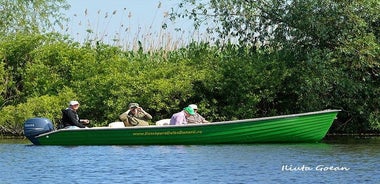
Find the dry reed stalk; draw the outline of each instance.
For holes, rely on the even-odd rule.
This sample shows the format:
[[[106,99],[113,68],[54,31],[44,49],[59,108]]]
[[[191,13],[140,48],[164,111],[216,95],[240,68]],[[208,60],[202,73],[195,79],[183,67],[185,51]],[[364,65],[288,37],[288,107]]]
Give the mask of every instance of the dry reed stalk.
[[[194,41],[209,41],[209,36],[200,34],[196,31],[171,31],[167,29],[163,29],[161,25],[168,24],[168,14],[166,11],[162,16],[163,20],[160,24],[156,24],[156,15],[148,27],[143,27],[140,25],[132,25],[133,13],[127,11],[126,7],[121,10],[123,11],[115,10],[111,13],[105,12],[104,13],[100,10],[97,11],[97,17],[95,22],[92,22],[89,16],[89,10],[85,9],[84,12],[84,16],[87,20],[79,20],[77,26],[74,26],[74,22],[70,22],[71,25],[62,28],[61,32],[72,36],[74,40],[83,43],[90,43],[95,44],[96,42],[100,42],[114,46],[120,47],[124,50],[131,50],[136,51],[140,49],[140,43],[144,52],[148,52],[160,50],[175,50],[185,46]],[[114,18],[120,13],[120,20],[119,27],[114,30],[110,30],[110,25],[115,23]],[[79,30],[86,30],[86,32],[82,32],[70,29],[70,27],[77,27],[82,28]],[[159,2],[157,10],[161,8],[161,3]],[[86,21],[86,25],[82,23]],[[73,16],[77,18],[77,15]],[[153,25],[159,25],[156,27]]]

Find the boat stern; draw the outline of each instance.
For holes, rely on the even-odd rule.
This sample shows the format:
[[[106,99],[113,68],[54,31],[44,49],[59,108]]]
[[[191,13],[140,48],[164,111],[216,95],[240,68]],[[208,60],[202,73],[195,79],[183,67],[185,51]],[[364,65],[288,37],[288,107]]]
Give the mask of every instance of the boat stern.
[[[33,144],[38,145],[40,144],[37,138],[35,137],[41,134],[49,132],[54,130],[54,128],[53,124],[50,120],[46,118],[36,117],[37,118],[32,118],[25,121],[24,124],[24,134]]]

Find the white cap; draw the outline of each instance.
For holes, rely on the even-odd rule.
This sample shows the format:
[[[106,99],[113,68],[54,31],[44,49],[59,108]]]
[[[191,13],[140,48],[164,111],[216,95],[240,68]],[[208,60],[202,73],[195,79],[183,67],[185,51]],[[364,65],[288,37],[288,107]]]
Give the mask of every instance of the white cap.
[[[188,106],[195,110],[197,110],[197,108],[198,110],[197,105],[193,104],[191,104]]]
[[[77,105],[80,103],[77,101],[70,101],[69,104],[70,106]]]

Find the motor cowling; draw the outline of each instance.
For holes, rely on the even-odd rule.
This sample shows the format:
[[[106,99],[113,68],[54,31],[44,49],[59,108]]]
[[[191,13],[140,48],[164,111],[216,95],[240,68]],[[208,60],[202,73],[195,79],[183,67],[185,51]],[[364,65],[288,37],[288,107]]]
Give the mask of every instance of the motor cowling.
[[[35,137],[41,134],[49,132],[54,130],[54,128],[53,124],[50,119],[45,118],[41,117],[35,117],[37,118],[32,118],[25,121],[24,124],[24,134],[33,144],[38,145],[39,145],[39,142],[38,141]]]

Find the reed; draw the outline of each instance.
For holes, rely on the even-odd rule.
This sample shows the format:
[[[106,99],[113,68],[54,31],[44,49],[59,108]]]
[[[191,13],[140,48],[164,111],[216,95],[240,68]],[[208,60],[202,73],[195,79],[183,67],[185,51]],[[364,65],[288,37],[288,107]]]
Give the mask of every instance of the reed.
[[[135,17],[134,12],[126,10],[127,8],[118,9],[111,12],[104,12],[101,10],[97,10],[96,17],[92,17],[89,12],[94,10],[83,9],[82,15],[74,14],[72,19],[63,27],[59,28],[58,32],[68,35],[76,41],[83,43],[89,43],[94,44],[99,42],[122,48],[124,50],[131,50],[135,51],[142,48],[144,52],[148,52],[160,50],[168,51],[178,49],[187,45],[192,42],[209,41],[211,37],[199,30],[195,30],[190,23],[186,22],[174,23],[169,20],[169,13],[162,10],[161,3],[159,2],[154,16],[151,22],[142,22],[136,25],[135,23],[140,17]]]

